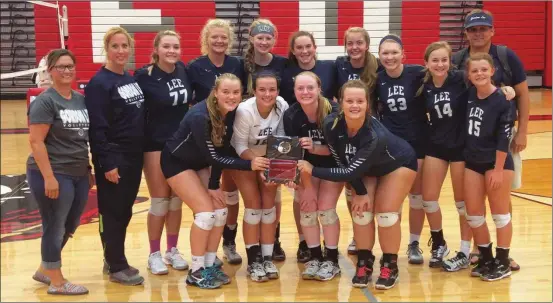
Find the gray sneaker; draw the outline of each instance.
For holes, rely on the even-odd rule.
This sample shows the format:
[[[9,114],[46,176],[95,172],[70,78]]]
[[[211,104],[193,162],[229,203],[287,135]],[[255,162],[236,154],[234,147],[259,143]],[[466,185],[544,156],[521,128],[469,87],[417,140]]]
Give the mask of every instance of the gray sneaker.
[[[109,280],[112,282],[119,283],[123,285],[131,286],[138,285],[142,284],[144,282],[144,278],[141,276],[137,274],[133,275],[133,271],[129,268],[115,273],[110,273],[109,276]]]
[[[103,260],[103,274],[109,275],[109,266],[105,260]],[[132,274],[139,274],[139,270],[138,269],[134,267],[129,265],[129,269],[131,270]]]
[[[468,257],[462,252],[457,252],[456,256],[452,258],[443,261],[443,262],[442,266],[445,271],[452,272],[459,271],[459,270],[468,268],[470,264],[470,261]]]
[[[424,260],[423,259],[423,254],[422,256],[423,251],[420,249],[418,241],[415,241],[408,245],[407,256],[408,254],[408,263],[411,264],[423,264]]]
[[[234,265],[243,263],[242,262],[242,258],[236,251],[236,245],[234,244],[230,244],[228,245],[223,245],[224,259],[228,259],[227,260],[228,263]]]
[[[450,251],[447,245],[448,244],[445,244],[440,246],[436,249],[431,250],[431,257],[429,261],[429,266],[433,268],[441,268],[445,257],[449,254]]]
[[[311,280],[316,279],[316,276],[320,268],[321,263],[318,260],[314,259],[305,263],[305,267],[301,277],[305,280]]]

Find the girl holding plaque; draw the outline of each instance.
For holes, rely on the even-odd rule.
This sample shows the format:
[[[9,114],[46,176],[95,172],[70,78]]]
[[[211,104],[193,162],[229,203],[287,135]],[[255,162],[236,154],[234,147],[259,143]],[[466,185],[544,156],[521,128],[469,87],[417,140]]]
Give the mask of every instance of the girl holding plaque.
[[[263,170],[268,168],[269,160],[262,157],[255,157],[249,160],[240,159],[229,156],[230,139],[232,135],[236,109],[241,100],[241,94],[242,90],[239,78],[232,74],[223,74],[215,81],[215,85],[208,98],[192,107],[181,122],[178,129],[166,143],[161,155],[161,168],[171,189],[190,207],[194,214],[194,220],[190,233],[192,261],[186,283],[197,287],[211,289],[230,283],[230,278],[215,263],[216,253],[226,221],[227,209],[224,197],[219,185],[222,169],[255,170]]]
[[[338,261],[338,252],[337,248],[339,240],[340,223],[336,210],[336,205],[343,188],[343,182],[332,182],[314,177],[302,173],[301,178],[302,186],[296,190],[295,201],[299,201],[300,211],[300,222],[307,246],[310,252],[310,257],[302,274],[303,279],[314,279],[324,281],[330,280],[340,272]],[[320,78],[312,72],[301,72],[295,79],[294,91],[297,101],[285,113],[283,122],[286,135],[300,137],[300,143],[305,150],[304,159],[320,167],[335,167],[336,165],[326,144],[325,137],[322,131],[323,121],[328,114],[338,111],[338,105],[330,101],[322,95]],[[322,226],[325,242],[325,249],[326,253],[323,259],[320,239],[320,225]]]
[[[277,220],[275,201],[278,185],[264,182],[264,177],[257,173],[249,171],[242,171],[232,170],[231,174],[243,198],[245,207],[244,214],[243,230],[248,262],[247,273],[253,281],[262,282],[279,277],[279,273],[272,260]],[[282,122],[282,116],[288,105],[284,99],[278,96],[279,92],[279,81],[276,75],[269,71],[264,71],[253,77],[252,88],[255,96],[241,103],[238,107],[234,124],[234,132],[231,143],[240,157],[246,161],[265,156],[267,148],[267,136],[272,135],[283,135]]]
[[[300,160],[298,166],[301,172],[325,180],[339,182],[350,182],[356,194],[352,202],[352,211],[354,218],[360,222],[369,223],[373,220],[372,208],[376,214],[380,243],[383,253],[380,275],[375,284],[376,289],[390,289],[395,285],[399,272],[397,263],[401,234],[399,214],[403,201],[406,197],[416,177],[417,165],[416,155],[412,147],[404,140],[393,134],[376,119],[370,115],[369,103],[370,91],[361,80],[351,80],[343,86],[340,100],[343,110],[339,113],[333,113],[325,118],[323,126],[324,135],[329,148],[340,168],[313,167],[308,161]],[[368,261],[367,256],[359,254],[359,258],[366,258],[358,263],[356,275],[351,282],[357,287],[366,287],[371,280],[372,268],[367,267]],[[374,202],[369,197],[365,184],[367,177],[378,177]],[[364,234],[355,229],[354,236],[358,242]]]

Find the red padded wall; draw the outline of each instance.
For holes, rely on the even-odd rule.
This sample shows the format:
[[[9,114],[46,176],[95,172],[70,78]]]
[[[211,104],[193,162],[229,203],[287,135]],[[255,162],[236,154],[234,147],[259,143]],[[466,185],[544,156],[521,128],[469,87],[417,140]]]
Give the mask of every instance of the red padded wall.
[[[338,4],[338,41],[339,45],[344,45],[343,35],[346,30],[350,27],[363,27],[364,20],[363,11],[363,1],[339,1]]]
[[[552,34],[553,36],[552,29],[552,2],[547,2],[546,9],[546,32],[545,37],[546,41],[545,60],[545,67],[543,79],[543,86],[550,87],[552,86]]]
[[[402,1],[402,25],[401,36],[405,51],[406,59],[406,63],[417,64],[424,64],[424,52],[427,46],[432,42],[439,41],[440,37],[440,2],[436,1],[429,2],[423,1],[419,2],[415,1]]]
[[[284,56],[287,56],[288,52],[288,39],[291,34],[299,28],[299,1],[260,1],[260,17],[269,19],[274,23],[278,30],[277,42],[273,50],[274,53]]]
[[[546,28],[546,1],[484,1],[484,8],[492,13],[494,19],[495,35],[493,39],[493,44],[503,44],[514,50],[523,62],[526,71],[545,70],[545,60],[544,56]]]

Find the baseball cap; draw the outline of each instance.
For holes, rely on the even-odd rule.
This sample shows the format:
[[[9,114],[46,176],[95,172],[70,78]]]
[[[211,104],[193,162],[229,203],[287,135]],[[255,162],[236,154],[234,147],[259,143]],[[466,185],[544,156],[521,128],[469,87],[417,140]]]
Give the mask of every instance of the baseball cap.
[[[486,26],[493,27],[493,20],[492,16],[483,12],[479,12],[466,17],[464,27],[465,29],[468,28],[476,26]]]

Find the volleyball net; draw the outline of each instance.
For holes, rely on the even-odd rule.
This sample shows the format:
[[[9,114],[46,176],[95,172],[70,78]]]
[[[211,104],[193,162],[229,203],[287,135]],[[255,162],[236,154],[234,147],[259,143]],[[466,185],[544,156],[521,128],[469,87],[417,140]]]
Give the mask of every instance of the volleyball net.
[[[65,42],[69,35],[68,28],[67,7],[65,6],[60,7],[58,1],[52,1],[48,2],[44,1],[25,1],[26,3],[30,3],[36,6],[38,5],[46,9],[51,10],[52,18],[56,18],[58,28],[57,32],[52,32],[51,35],[59,35],[59,48],[65,48],[66,46]],[[38,67],[24,70],[18,70],[18,64],[12,64],[12,72],[4,73],[0,73],[0,79],[5,80],[18,77],[22,77],[32,75],[33,82],[39,86],[41,79],[48,77],[46,71],[46,61],[44,57],[39,63]],[[13,45],[14,61],[17,56],[18,49],[16,45],[17,43],[17,38],[14,33],[12,44]],[[11,22],[16,22],[15,19]]]

